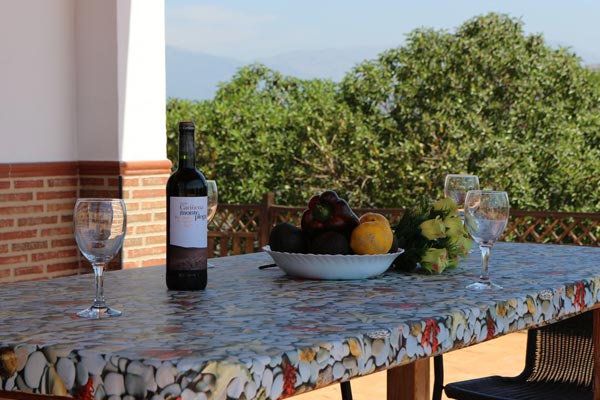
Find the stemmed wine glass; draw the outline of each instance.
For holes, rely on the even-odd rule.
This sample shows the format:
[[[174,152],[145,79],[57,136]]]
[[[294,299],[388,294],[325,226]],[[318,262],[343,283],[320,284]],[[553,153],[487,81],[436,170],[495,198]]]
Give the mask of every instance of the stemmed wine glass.
[[[105,302],[103,284],[103,273],[105,265],[117,254],[123,243],[126,231],[126,209],[123,199],[106,199],[82,198],[77,200],[74,211],[74,231],[75,239],[82,254],[92,265],[95,277],[95,297],[92,305],[88,308],[77,313],[78,317],[96,319],[116,316],[120,316],[122,312],[109,307]]]
[[[467,289],[503,289],[500,285],[491,282],[488,271],[488,266],[491,249],[493,245],[503,233],[507,225],[509,216],[509,199],[507,193],[503,191],[479,190],[472,190],[467,193],[465,200],[465,207],[466,225],[467,229],[481,250],[481,271],[478,282],[467,285]]]
[[[210,223],[216,214],[218,202],[218,196],[217,185],[215,180],[207,180],[207,196],[208,206],[207,221]]]
[[[215,180],[207,180],[207,203],[208,205],[207,220],[209,224],[212,221],[216,214],[218,203],[218,194],[217,185]],[[207,267],[213,268],[215,266],[208,261]]]
[[[444,190],[444,196],[447,198],[452,198],[457,205],[459,214],[463,222],[465,221],[464,204],[466,195],[469,190],[479,190],[480,188],[478,176],[474,175],[448,174],[445,179]]]

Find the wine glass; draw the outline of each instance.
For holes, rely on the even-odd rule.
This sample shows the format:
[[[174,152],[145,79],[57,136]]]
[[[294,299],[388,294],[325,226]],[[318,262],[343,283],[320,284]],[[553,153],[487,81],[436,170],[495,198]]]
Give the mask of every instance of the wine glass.
[[[207,217],[207,221],[210,223],[216,214],[218,202],[218,196],[217,185],[215,180],[207,180],[208,213]]]
[[[81,198],[76,201],[74,212],[74,231],[75,239],[82,254],[92,265],[95,277],[95,297],[92,305],[88,308],[77,313],[78,317],[96,319],[122,315],[121,311],[110,308],[105,302],[103,284],[103,272],[106,264],[117,254],[123,243],[126,231],[126,208],[123,200],[116,199]]]
[[[207,203],[208,205],[207,220],[209,224],[212,221],[216,214],[218,203],[218,194],[217,185],[215,180],[207,180]],[[208,262],[206,267],[214,268],[214,264]]]
[[[481,271],[478,282],[467,285],[467,289],[503,289],[500,285],[491,282],[488,271],[488,266],[491,249],[493,245],[503,233],[507,225],[509,216],[509,199],[507,193],[503,191],[479,190],[472,190],[467,193],[465,200],[465,207],[466,225],[467,229],[481,250]]]
[[[474,175],[448,174],[445,179],[444,190],[444,197],[453,199],[457,206],[459,214],[464,224],[465,219],[464,204],[466,195],[469,190],[479,190],[480,188],[478,176]]]

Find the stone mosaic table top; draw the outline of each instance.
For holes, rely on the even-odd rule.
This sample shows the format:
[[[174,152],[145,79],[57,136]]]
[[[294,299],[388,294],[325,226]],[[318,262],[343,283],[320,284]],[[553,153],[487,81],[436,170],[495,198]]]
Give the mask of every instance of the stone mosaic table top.
[[[370,279],[351,281],[317,281],[291,278],[277,268],[259,270],[257,266],[273,262],[266,252],[211,260],[217,267],[210,269],[207,290],[196,292],[167,291],[164,281],[164,266],[108,272],[105,278],[105,293],[108,304],[124,312],[121,317],[103,320],[80,320],[74,313],[89,305],[93,292],[93,275],[0,285],[0,389],[100,398],[205,399],[246,398],[277,399],[410,362],[565,317],[588,309],[599,302],[600,272],[600,248],[499,243],[492,249],[490,265],[491,278],[505,287],[502,291],[472,292],[464,287],[477,278],[479,271],[479,251],[473,252],[458,268],[438,276],[391,272]]]

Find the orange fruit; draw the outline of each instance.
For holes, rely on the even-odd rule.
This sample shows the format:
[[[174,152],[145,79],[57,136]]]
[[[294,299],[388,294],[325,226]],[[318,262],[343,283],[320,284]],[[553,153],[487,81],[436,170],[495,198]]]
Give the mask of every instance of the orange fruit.
[[[386,254],[390,249],[393,242],[393,232],[386,218],[386,223],[379,221],[368,221],[360,223],[352,232],[350,242],[350,246],[355,254]]]
[[[367,212],[360,217],[359,222],[359,223],[368,222],[379,222],[387,224],[389,227],[389,222],[387,218],[383,215],[379,213],[371,212]]]

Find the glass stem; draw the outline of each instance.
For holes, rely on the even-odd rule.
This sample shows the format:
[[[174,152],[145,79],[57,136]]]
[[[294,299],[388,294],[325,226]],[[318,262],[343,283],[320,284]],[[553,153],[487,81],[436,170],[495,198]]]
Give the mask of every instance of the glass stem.
[[[488,268],[488,264],[490,255],[491,245],[480,245],[481,255],[481,271],[479,279],[481,283],[489,284],[490,282]]]
[[[93,268],[95,277],[95,282],[96,292],[94,301],[93,308],[106,308],[106,304],[104,299],[103,280],[103,271],[106,263],[97,263],[93,264]]]

